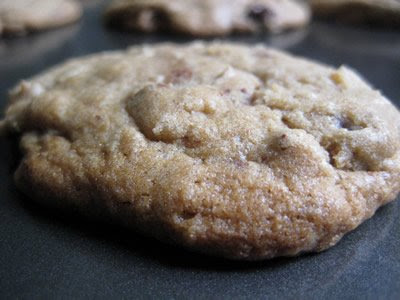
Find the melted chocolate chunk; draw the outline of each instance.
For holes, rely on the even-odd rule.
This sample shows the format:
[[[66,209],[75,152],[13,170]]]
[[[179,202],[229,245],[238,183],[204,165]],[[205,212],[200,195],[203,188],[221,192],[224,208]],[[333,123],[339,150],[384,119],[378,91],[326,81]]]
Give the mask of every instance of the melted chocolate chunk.
[[[275,16],[275,14],[272,10],[265,6],[263,5],[257,4],[250,7],[248,11],[248,17],[254,21],[258,23],[261,23],[265,21],[266,19],[271,18]]]

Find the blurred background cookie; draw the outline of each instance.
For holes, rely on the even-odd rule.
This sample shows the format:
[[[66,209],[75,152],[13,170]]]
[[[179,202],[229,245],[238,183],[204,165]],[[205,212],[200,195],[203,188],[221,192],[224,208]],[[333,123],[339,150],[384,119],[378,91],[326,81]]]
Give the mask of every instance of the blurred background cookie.
[[[29,32],[42,30],[50,28],[57,27],[76,21],[81,17],[82,13],[81,4],[73,0],[0,0],[0,35],[21,35]]]
[[[400,1],[396,0],[310,0],[313,12],[317,16],[326,17],[349,23],[365,23],[384,24],[390,26],[394,25],[399,26],[400,24]]]
[[[176,32],[198,36],[224,35],[236,32],[250,32],[265,31],[278,32],[293,28],[303,27],[309,22],[310,16],[308,7],[302,2],[294,0],[181,0],[174,1],[163,0],[113,0],[105,13],[106,22],[111,25],[128,30],[135,30],[148,32],[163,31]]]

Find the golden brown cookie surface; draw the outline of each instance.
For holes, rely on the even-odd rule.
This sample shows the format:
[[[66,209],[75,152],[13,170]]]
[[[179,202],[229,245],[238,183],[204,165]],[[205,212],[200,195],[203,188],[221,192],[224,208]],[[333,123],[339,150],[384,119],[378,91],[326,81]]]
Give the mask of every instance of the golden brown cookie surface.
[[[206,44],[197,43],[183,46],[165,45],[134,47],[126,51],[99,54],[70,61],[18,85],[12,92],[5,118],[0,125],[1,131],[20,133],[24,157],[15,175],[18,187],[37,201],[46,205],[67,208],[74,207],[89,215],[106,214],[123,224],[152,236],[196,250],[232,258],[254,260],[323,250],[333,245],[346,233],[371,216],[378,207],[394,199],[400,188],[400,120],[398,112],[391,103],[346,67],[334,69],[260,46],[245,46],[218,43]]]

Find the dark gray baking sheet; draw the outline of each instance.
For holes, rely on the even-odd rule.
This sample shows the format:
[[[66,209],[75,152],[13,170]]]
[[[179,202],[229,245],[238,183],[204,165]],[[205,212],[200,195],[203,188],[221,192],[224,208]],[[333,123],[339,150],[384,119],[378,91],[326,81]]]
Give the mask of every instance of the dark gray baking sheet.
[[[400,299],[400,201],[396,201],[379,210],[376,216],[345,237],[338,245],[326,252],[289,259],[278,259],[256,263],[236,263],[194,254],[147,239],[113,226],[82,221],[73,216],[66,216],[31,205],[27,199],[17,191],[12,181],[12,174],[18,159],[17,149],[11,141],[1,140],[0,155],[0,297],[5,299],[16,298],[64,299],[77,298],[166,298],[170,299],[191,298],[310,298],[314,299],[331,298],[350,299],[359,298]],[[400,104],[400,32],[335,25],[321,22],[314,22],[308,29],[277,36],[233,37],[229,39],[250,43],[263,43],[277,47],[336,66],[346,64],[356,69],[367,79],[397,104]],[[7,90],[19,81],[68,58],[105,50],[124,48],[131,44],[167,41],[186,42],[190,38],[155,35],[128,34],[104,29],[100,23],[100,5],[88,8],[82,21],[78,24],[61,29],[21,38],[0,40],[0,112],[5,107]]]

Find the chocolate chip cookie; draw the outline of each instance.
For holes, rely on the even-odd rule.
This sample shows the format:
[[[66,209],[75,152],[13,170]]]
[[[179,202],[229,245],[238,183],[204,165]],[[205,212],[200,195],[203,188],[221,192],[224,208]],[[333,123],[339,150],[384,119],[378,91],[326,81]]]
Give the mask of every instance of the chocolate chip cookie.
[[[4,34],[17,35],[25,34],[29,32],[42,30],[60,26],[73,22],[80,18],[82,12],[81,5],[74,0],[2,0],[0,3],[0,35]]]
[[[113,0],[104,15],[108,24],[130,30],[136,30],[148,32],[161,31],[177,32],[197,36],[224,35],[236,32],[253,32],[265,30],[276,32],[292,28],[302,27],[308,23],[310,16],[308,7],[302,2],[294,0],[179,0],[175,1],[161,0]]]
[[[15,175],[16,185],[33,200],[45,205],[66,210],[77,210],[87,217],[107,216],[129,228],[171,243],[175,243],[193,250],[234,259],[258,260],[280,256],[293,256],[304,252],[321,251],[334,245],[347,233],[372,216],[376,209],[394,199],[400,189],[400,113],[379,91],[370,87],[357,73],[346,67],[334,68],[261,46],[248,46],[226,43],[194,43],[187,45],[166,44],[134,47],[126,51],[106,52],[72,60],[19,84],[11,91],[9,104],[0,126],[2,133],[20,135],[23,157]]]

